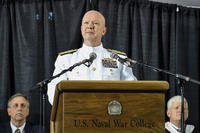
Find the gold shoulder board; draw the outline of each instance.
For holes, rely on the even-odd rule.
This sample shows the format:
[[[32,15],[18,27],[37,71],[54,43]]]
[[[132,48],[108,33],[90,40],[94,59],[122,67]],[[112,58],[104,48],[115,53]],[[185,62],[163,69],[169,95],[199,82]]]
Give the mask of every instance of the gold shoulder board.
[[[64,56],[62,55],[73,53],[77,51],[77,49],[71,49],[73,50],[69,50],[62,52],[59,53],[60,56]]]
[[[110,49],[106,49],[110,52],[113,52],[118,54],[126,56],[126,53],[116,50]]]

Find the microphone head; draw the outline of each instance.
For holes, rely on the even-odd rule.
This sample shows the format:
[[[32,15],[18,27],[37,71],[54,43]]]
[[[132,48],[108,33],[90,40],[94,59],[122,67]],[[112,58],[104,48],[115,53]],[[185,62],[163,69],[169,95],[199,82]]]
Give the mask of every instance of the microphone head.
[[[110,56],[111,58],[115,59],[119,59],[119,57],[116,53],[112,52]]]
[[[94,52],[93,52],[89,54],[89,58],[92,60],[96,59],[97,57],[96,53]]]

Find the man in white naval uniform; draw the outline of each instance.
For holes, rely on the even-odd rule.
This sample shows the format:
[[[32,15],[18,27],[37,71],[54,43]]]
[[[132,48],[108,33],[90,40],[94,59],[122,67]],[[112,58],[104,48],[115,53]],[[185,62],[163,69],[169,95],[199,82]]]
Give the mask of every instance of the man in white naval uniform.
[[[165,123],[165,125],[166,133],[181,133],[181,96],[172,96],[174,97],[170,98],[167,104],[167,116],[169,117],[169,121]],[[188,103],[186,99],[184,97],[184,120],[186,121],[188,117]],[[194,126],[192,125],[186,124],[185,127],[185,133],[192,133],[194,129]]]
[[[121,64],[117,61],[111,58],[110,56],[113,51],[113,50],[109,50],[104,48],[102,43],[101,41],[102,37],[106,34],[105,19],[104,17],[100,12],[92,10],[87,12],[84,16],[82,20],[81,31],[83,38],[84,41],[82,47],[76,50],[72,50],[61,53],[58,56],[55,63],[55,69],[53,75],[55,75],[59,73],[63,70],[68,69],[69,67],[74,65],[74,64],[89,58],[90,53],[94,52],[97,56],[93,62],[88,68],[86,65],[82,65],[75,67],[72,71],[64,73],[64,74],[59,77],[54,79],[48,85],[48,92],[49,102],[53,105],[53,101],[55,89],[56,84],[62,80],[136,80],[136,78],[133,74],[132,69]],[[123,58],[125,58],[126,54],[121,52],[115,51],[114,52],[116,53]]]

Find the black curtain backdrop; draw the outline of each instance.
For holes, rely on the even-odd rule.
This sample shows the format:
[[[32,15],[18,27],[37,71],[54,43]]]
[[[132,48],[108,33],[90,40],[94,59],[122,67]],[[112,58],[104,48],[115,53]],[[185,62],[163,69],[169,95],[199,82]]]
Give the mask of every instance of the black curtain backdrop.
[[[49,1],[43,0],[0,0],[0,65],[0,110],[4,112],[0,114],[0,123],[9,119],[5,114],[8,98],[16,92],[21,92],[27,94],[30,99],[31,105],[31,110],[29,120],[35,123],[39,123],[39,113],[40,97],[38,89],[32,89],[37,83],[51,76],[54,68],[54,62],[59,52],[71,49],[79,48],[82,44],[82,39],[80,31],[81,18],[86,11],[92,9],[96,9],[103,13],[106,19],[107,33],[103,40],[104,47],[126,52],[130,58],[171,72],[185,75],[197,80],[200,80],[200,27],[200,9],[181,7],[176,5],[153,2],[146,0],[53,0]],[[136,65],[133,69],[134,73],[139,80],[167,80],[170,85],[170,89],[166,94],[166,100],[175,95],[180,94],[180,90],[178,86],[175,77],[165,74],[156,72],[147,68]],[[200,98],[200,86],[190,82],[186,84],[185,92],[185,96],[188,100],[190,109],[188,122],[195,125],[196,131],[200,130],[199,116]],[[49,120],[51,106],[47,103],[47,123]]]

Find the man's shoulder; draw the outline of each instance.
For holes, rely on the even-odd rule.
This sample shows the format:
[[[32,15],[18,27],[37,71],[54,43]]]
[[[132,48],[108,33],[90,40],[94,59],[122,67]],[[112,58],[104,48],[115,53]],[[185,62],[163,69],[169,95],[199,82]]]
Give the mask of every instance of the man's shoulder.
[[[112,49],[107,49],[108,52],[115,53],[121,55],[126,56],[128,55],[124,52]]]
[[[38,133],[40,128],[40,126],[27,121],[25,127],[25,132],[32,133]]]
[[[6,123],[0,123],[0,131],[4,131],[4,133],[8,133],[12,132],[10,125],[10,123],[8,122],[4,122]]]
[[[70,50],[64,51],[59,53],[59,56],[68,55],[66,54],[71,54],[77,51],[77,49],[72,49]]]
[[[30,133],[38,133],[40,128],[39,129],[39,125],[36,125],[31,123],[27,121],[25,127],[25,132]],[[8,133],[12,132],[11,125],[10,127],[10,122],[4,122],[6,123],[1,123],[0,126],[0,131],[4,131],[4,133]]]

